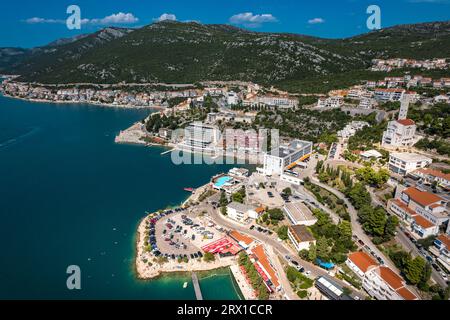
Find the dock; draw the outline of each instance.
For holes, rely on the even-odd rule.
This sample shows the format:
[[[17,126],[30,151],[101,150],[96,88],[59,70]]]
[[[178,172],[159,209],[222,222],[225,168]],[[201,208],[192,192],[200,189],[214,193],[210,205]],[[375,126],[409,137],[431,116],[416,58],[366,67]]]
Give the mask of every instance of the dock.
[[[174,150],[176,149],[171,149],[166,151],[165,151],[160,154],[160,155],[164,155],[169,153],[173,151]]]
[[[203,299],[200,287],[198,278],[195,272],[194,271],[191,275],[196,297],[197,300],[203,300]]]

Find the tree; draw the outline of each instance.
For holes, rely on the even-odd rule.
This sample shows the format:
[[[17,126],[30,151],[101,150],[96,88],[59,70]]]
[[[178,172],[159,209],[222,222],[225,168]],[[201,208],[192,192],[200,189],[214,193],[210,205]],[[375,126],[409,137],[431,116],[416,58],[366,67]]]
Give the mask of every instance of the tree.
[[[309,248],[308,255],[308,260],[314,262],[317,258],[317,249],[315,244],[313,243],[312,243]]]
[[[219,205],[222,207],[228,205],[228,200],[225,192],[223,191],[221,191],[220,199],[219,201]]]
[[[244,203],[244,200],[246,196],[245,186],[244,188],[243,186],[240,190],[235,193],[232,194],[232,201],[240,203]]]
[[[321,260],[328,261],[329,257],[328,255],[329,253],[329,247],[327,239],[323,236],[317,241],[317,248],[316,246],[317,257],[321,259]]]
[[[423,291],[428,291],[429,289],[428,281],[430,280],[432,272],[432,269],[430,263],[426,263],[425,267],[422,273],[422,276],[419,283],[418,284],[418,288]]]
[[[271,220],[280,221],[284,219],[284,214],[282,210],[278,208],[273,208],[275,209],[271,209],[267,210],[267,214],[268,214]]]
[[[277,229],[277,233],[278,237],[282,240],[284,240],[288,239],[288,227],[286,226],[282,226]]]
[[[399,220],[397,216],[392,215],[387,218],[387,219],[384,232],[384,239],[385,241],[389,241],[395,235],[396,229],[399,223]]]
[[[211,262],[215,261],[215,257],[214,254],[210,253],[211,252],[206,252],[203,257],[204,261],[207,262]]]
[[[365,231],[373,235],[378,236],[382,236],[384,235],[386,222],[387,220],[386,213],[383,208],[379,207],[372,211],[372,212],[369,216],[366,223],[365,222],[363,226]]]
[[[407,280],[412,284],[416,285],[417,284],[421,281],[425,267],[426,263],[424,259],[420,257],[415,257],[417,258],[412,259],[407,262],[405,267],[403,271]]]
[[[341,237],[351,238],[352,234],[352,229],[351,224],[349,221],[343,220],[338,224],[339,235],[340,233]]]
[[[228,207],[225,206],[221,207],[221,214],[225,216],[227,216],[228,215],[227,208]]]
[[[291,196],[292,195],[292,191],[291,188],[288,187],[286,188],[281,192],[288,196]]]

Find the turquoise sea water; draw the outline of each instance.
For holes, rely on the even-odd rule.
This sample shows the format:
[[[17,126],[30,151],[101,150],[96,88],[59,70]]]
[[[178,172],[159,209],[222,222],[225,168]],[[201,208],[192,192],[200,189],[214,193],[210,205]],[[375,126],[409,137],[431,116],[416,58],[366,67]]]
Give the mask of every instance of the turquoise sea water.
[[[182,288],[183,283],[191,278],[185,275],[172,275],[149,281],[136,280],[133,269],[135,229],[146,212],[181,203],[187,195],[183,187],[197,187],[207,182],[213,174],[226,171],[229,167],[222,165],[172,165],[169,155],[159,155],[165,149],[115,144],[113,139],[117,133],[148,114],[149,110],[124,110],[84,105],[64,105],[35,103],[0,97],[0,229],[1,257],[0,272],[0,298],[42,299],[47,298],[70,299],[76,298],[89,299],[195,299],[193,287]],[[200,280],[204,299],[239,299],[230,273],[226,269]],[[66,287],[66,268],[70,265],[80,265],[82,275],[81,290],[70,291]]]

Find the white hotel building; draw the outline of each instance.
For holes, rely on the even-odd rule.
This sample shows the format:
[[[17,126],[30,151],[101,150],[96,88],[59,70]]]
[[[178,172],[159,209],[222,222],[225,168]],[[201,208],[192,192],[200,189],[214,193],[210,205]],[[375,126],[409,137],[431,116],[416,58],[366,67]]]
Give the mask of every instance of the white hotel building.
[[[407,287],[403,279],[392,270],[390,268],[383,266],[379,266],[377,262],[366,253],[361,251],[362,252],[355,252],[349,255],[346,261],[347,266],[362,280],[362,286],[369,295],[379,300],[417,300],[417,296],[411,291]]]
[[[260,170],[263,174],[268,175],[282,175],[286,169],[303,161],[309,157],[312,153],[312,142],[305,141],[299,140],[294,140],[287,145],[281,146],[264,155],[264,165],[262,170]]]

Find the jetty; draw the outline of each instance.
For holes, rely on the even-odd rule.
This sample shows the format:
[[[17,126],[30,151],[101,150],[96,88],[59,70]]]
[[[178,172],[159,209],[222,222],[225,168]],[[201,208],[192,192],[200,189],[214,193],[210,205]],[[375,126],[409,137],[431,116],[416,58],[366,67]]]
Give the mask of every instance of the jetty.
[[[196,297],[197,300],[203,300],[203,299],[200,287],[198,278],[195,272],[194,271],[191,275]]]

